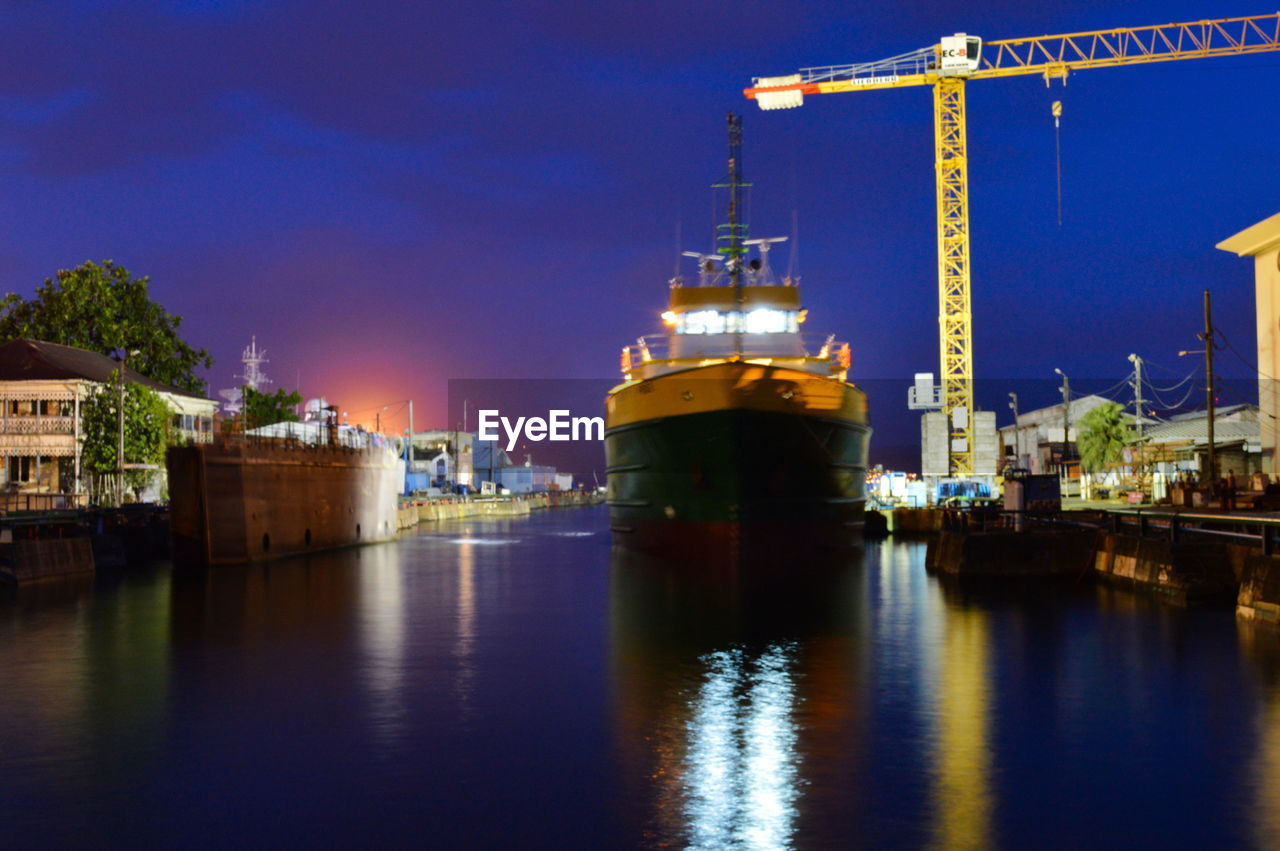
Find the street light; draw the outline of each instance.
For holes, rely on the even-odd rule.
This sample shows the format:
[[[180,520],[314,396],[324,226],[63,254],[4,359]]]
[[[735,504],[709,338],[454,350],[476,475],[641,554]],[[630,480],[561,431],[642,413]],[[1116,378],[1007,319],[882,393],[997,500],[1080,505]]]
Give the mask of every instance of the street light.
[[[1061,390],[1063,399],[1064,412],[1063,415],[1063,446],[1061,460],[1061,467],[1065,472],[1069,437],[1069,412],[1070,394],[1069,377],[1060,369],[1055,367],[1054,372],[1062,377],[1063,381]]]
[[[120,392],[119,405],[116,409],[116,420],[119,426],[119,442],[115,448],[115,501],[116,507],[124,504],[124,366],[134,354],[142,354],[141,348],[130,351],[121,350],[125,352],[120,357],[120,367],[119,386]]]
[[[1018,407],[1018,397],[1016,393],[1010,391],[1009,396],[1011,400],[1009,406],[1012,410],[1014,415],[1015,443],[1016,466],[1021,467],[1021,440],[1018,419],[1019,414]]]

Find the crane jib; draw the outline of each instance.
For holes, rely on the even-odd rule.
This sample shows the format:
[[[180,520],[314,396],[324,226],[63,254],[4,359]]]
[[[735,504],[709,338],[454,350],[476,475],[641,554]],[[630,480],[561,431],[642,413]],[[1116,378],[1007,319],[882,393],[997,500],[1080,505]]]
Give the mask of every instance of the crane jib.
[[[970,285],[969,227],[965,90],[967,81],[1017,75],[1041,75],[1047,84],[1076,70],[1280,51],[1280,13],[1264,15],[986,42],[963,33],[943,37],[937,45],[875,62],[805,69],[785,77],[761,77],[744,93],[766,111],[803,106],[804,95],[860,91],[916,85],[933,85],[936,182],[938,213],[938,258],[942,412],[946,415],[948,468],[950,476],[965,477],[978,474],[973,425],[973,359]]]

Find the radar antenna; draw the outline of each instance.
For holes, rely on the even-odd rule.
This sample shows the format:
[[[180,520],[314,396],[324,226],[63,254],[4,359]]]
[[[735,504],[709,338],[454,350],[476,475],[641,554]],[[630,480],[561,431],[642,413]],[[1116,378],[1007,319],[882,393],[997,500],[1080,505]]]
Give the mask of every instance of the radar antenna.
[[[742,220],[743,190],[750,188],[751,184],[743,181],[741,165],[742,134],[741,117],[729,111],[727,118],[729,140],[728,153],[728,174],[724,182],[716,184],[712,187],[727,189],[729,197],[728,204],[727,223],[717,226],[717,252],[725,257],[732,286],[742,286],[742,256],[746,251],[743,241],[747,233],[747,224]]]
[[[245,370],[241,376],[245,385],[256,391],[260,391],[262,387],[272,382],[261,369],[262,364],[268,362],[265,349],[259,350],[256,345],[256,335],[251,338],[251,344],[245,348],[242,354],[242,361]]]

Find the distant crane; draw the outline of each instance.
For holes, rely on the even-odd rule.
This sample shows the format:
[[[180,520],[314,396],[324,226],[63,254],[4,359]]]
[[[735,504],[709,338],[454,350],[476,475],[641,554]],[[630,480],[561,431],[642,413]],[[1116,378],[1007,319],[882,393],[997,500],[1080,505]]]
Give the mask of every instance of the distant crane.
[[[1274,51],[1280,49],[1280,15],[1274,14],[986,42],[985,57],[982,39],[962,33],[941,38],[939,44],[876,62],[803,69],[789,76],[757,78],[745,94],[765,110],[799,107],[807,95],[927,85],[933,86],[936,169],[941,385],[941,404],[949,425],[949,471],[953,477],[974,476],[973,390],[965,91],[965,80],[1033,74],[1042,75],[1047,85],[1056,78],[1065,82],[1071,70]]]

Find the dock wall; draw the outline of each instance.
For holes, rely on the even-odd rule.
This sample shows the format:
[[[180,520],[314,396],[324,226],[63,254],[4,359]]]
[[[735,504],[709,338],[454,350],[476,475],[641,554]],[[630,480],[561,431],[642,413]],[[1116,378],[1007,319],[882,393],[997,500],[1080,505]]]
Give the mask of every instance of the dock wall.
[[[19,584],[40,579],[90,573],[95,571],[95,563],[90,538],[86,537],[20,540],[4,545],[7,567],[0,572],[0,577]]]
[[[1254,533],[1225,533],[1215,530],[1186,529],[1175,519],[1160,517],[1119,523],[1116,517],[1073,517],[1071,525],[1040,525],[1020,532],[990,516],[955,514],[944,517],[942,530],[931,536],[926,561],[928,570],[964,577],[1092,576],[1103,582],[1148,591],[1178,605],[1214,604],[1235,605],[1242,618],[1280,622],[1280,558],[1246,542]]]
[[[1244,620],[1280,626],[1280,557],[1261,553],[1255,550],[1243,550],[1238,557],[1241,578],[1237,600],[1237,616]]]
[[[484,518],[525,516],[536,510],[596,504],[600,503],[600,498],[594,494],[576,492],[552,493],[547,494],[515,497],[510,499],[465,500],[459,499],[417,500],[400,508],[399,523],[401,529],[414,528],[420,523],[480,517]]]
[[[940,531],[943,527],[944,511],[938,509],[924,508],[895,508],[881,512],[886,517],[888,533],[901,536],[905,535],[931,534]]]
[[[1236,597],[1238,585],[1236,565],[1244,548],[1213,541],[1175,541],[1099,531],[1093,557],[1093,570],[1103,580],[1117,584],[1147,588],[1180,605],[1215,602],[1229,602]]]
[[[1069,528],[1018,533],[1008,530],[973,532],[942,530],[930,541],[926,556],[926,568],[931,571],[963,576],[1016,577],[1079,575],[1087,572],[1093,552],[1095,532]]]

